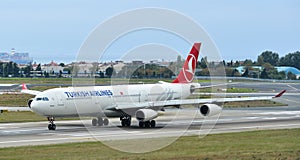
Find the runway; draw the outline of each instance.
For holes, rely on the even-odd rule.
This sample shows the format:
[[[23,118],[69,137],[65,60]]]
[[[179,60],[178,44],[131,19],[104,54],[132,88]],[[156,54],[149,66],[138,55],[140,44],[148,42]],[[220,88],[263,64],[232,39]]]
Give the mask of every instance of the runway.
[[[223,109],[220,117],[204,118],[200,115],[198,110],[194,108],[178,109],[166,109],[164,116],[161,116],[156,119],[157,124],[157,128],[141,128],[137,127],[137,121],[133,118],[132,127],[126,128],[120,127],[120,122],[118,118],[110,119],[110,125],[101,127],[92,127],[90,119],[66,121],[56,121],[57,130],[53,131],[49,131],[47,127],[48,121],[40,122],[12,123],[0,123],[0,147],[24,146],[33,145],[53,144],[75,142],[96,141],[100,140],[105,142],[127,140],[139,140],[155,138],[184,136],[189,135],[200,135],[224,133],[247,131],[271,129],[277,129],[300,128],[300,106],[299,102],[300,84],[285,84],[263,83],[240,83],[227,86],[232,87],[253,88],[258,90],[262,93],[269,93],[271,95],[287,88],[287,94],[275,101],[288,104],[290,106],[278,107],[259,107],[249,108]]]
[[[204,119],[198,114],[193,114],[198,111],[194,109],[182,109],[176,119],[173,119],[177,112],[177,109],[167,110],[168,114],[157,119],[157,128],[151,129],[137,128],[137,122],[133,120],[133,126],[128,128],[122,128],[119,123],[119,119],[110,119],[111,121],[109,126],[97,127],[93,127],[90,120],[76,121],[57,121],[57,131],[49,131],[47,128],[47,122],[13,123],[0,124],[0,146],[3,147],[22,146],[31,145],[52,144],[72,142],[94,141],[99,140],[103,141],[114,140],[135,139],[156,138],[178,136],[179,134],[186,135],[199,135],[203,132],[209,131],[209,134],[259,130],[267,129],[300,128],[300,111],[286,111],[286,107],[281,107],[281,110],[259,110],[227,109],[223,111],[215,126],[213,122],[217,119]],[[205,128],[199,128],[204,124],[214,128],[210,131]],[[191,117],[195,115],[196,119],[191,119]]]

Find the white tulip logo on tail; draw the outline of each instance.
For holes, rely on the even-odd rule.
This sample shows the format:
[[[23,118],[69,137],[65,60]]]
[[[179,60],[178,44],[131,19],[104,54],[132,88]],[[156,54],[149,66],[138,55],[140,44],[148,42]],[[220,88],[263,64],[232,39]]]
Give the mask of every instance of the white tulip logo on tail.
[[[184,67],[183,70],[183,74],[186,81],[187,82],[192,82],[194,75],[194,70],[196,66],[196,59],[194,55],[190,54],[189,55],[187,58],[188,62]]]
[[[202,43],[194,43],[194,44],[183,66],[183,67],[178,76],[173,82],[174,83],[188,83],[192,82],[194,77],[196,65],[198,58],[200,48],[201,44]]]

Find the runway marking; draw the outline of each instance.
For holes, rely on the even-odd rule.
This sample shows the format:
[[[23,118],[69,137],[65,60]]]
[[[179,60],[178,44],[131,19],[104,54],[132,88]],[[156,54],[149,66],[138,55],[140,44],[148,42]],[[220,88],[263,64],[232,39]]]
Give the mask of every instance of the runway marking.
[[[103,132],[101,133],[98,132],[94,134],[93,132],[84,133],[68,134],[59,134],[57,135],[68,136],[80,137],[87,136],[97,136],[99,135],[104,136],[108,136],[121,135],[120,132],[121,131],[110,131],[112,132],[107,132],[103,134]],[[128,132],[127,130],[126,134],[134,134],[141,133],[141,131],[132,131]],[[117,133],[118,132],[120,133]]]
[[[289,84],[287,84],[287,86],[295,90],[296,91],[299,89],[292,86]]]
[[[286,98],[282,98],[285,100],[289,102],[294,102],[292,103],[300,104],[298,101],[291,100]],[[298,93],[298,95],[299,95],[299,94]]]
[[[269,112],[255,113],[251,113],[253,114],[268,115],[283,115],[281,114],[290,115],[299,115],[300,113],[300,111],[279,111],[275,112]]]
[[[67,138],[60,138],[46,139],[37,139],[23,140],[9,141],[0,142],[0,144],[13,143],[19,143],[34,142],[40,142],[47,141],[62,140],[68,140],[72,139],[76,140],[78,138],[69,137],[65,137]],[[92,136],[91,138],[93,138]]]
[[[243,119],[251,119],[249,120],[259,119],[261,117],[246,117]]]

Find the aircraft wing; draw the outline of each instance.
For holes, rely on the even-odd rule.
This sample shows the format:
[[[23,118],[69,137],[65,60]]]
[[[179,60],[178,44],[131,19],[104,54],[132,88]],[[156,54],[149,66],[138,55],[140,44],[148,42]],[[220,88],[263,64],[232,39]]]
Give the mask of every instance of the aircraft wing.
[[[230,84],[230,85],[235,84],[239,84],[237,83],[224,83],[220,84],[215,84],[203,86],[200,85],[199,87],[195,87],[195,89],[202,89],[215,87],[222,86],[226,86]]]
[[[274,96],[268,96],[252,97],[232,98],[223,98],[203,99],[188,99],[176,100],[160,101],[156,101],[136,103],[124,103],[118,104],[114,106],[111,106],[105,109],[112,110],[121,110],[132,109],[149,108],[162,107],[169,106],[188,105],[196,105],[209,103],[212,104],[224,103],[229,102],[239,102],[246,101],[265,100],[269,100],[280,97],[287,91],[285,90],[282,91]]]
[[[36,95],[42,92],[34,90],[29,90],[26,85],[27,84],[22,84],[22,88],[21,93],[31,94],[32,95]]]
[[[22,93],[31,94],[32,95],[36,95],[40,93],[40,91],[30,90],[21,90]]]

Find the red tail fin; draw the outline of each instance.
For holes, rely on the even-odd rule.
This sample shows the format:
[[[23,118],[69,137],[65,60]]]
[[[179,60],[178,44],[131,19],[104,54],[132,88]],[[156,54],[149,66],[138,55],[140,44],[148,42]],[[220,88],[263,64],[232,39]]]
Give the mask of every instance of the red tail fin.
[[[198,57],[200,50],[201,43],[194,43],[194,44],[188,56],[187,57],[182,69],[181,70],[178,76],[172,83],[189,83],[193,81],[195,70],[198,59]]]
[[[25,83],[23,83],[22,86],[22,90],[27,90],[28,89]]]

